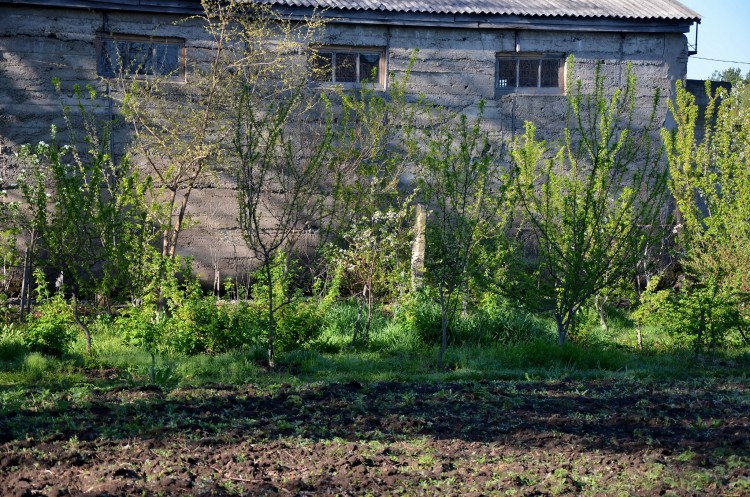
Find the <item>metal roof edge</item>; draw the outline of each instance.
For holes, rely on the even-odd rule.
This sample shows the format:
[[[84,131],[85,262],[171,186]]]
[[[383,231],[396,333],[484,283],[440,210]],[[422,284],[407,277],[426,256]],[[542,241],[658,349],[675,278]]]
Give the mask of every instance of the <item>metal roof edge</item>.
[[[131,1],[123,0],[37,0],[0,0],[0,5],[5,4],[18,6],[37,7],[64,8],[83,10],[92,10],[157,13],[183,15],[198,15],[204,12],[200,0],[175,0],[171,1],[145,0],[135,0]]]
[[[700,23],[700,18],[691,19],[639,18],[611,17],[518,15],[498,14],[455,14],[352,9],[320,9],[309,7],[282,6],[278,1],[266,0],[264,3],[272,3],[277,11],[296,20],[304,20],[316,15],[335,23],[348,23],[412,27],[448,27],[472,29],[510,29],[624,32],[676,32],[687,33],[694,22]],[[158,13],[189,16],[204,14],[200,0],[1,0],[0,4],[93,10]]]
[[[398,12],[357,11],[338,9],[320,10],[300,7],[286,8],[276,7],[280,13],[295,20],[305,20],[317,15],[333,23],[382,25],[412,27],[446,27],[474,29],[510,29],[621,32],[663,32],[688,33],[694,21],[687,20],[605,18],[546,16],[532,16],[465,14],[433,14]]]

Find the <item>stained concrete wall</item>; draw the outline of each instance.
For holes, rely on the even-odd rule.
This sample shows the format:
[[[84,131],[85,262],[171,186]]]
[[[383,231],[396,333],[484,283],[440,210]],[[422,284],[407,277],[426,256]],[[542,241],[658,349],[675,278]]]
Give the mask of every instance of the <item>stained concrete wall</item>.
[[[665,98],[671,98],[676,80],[685,78],[688,53],[685,36],[678,33],[630,33],[492,29],[467,29],[335,24],[327,27],[324,43],[385,48],[387,56],[387,70],[397,77],[403,76],[415,48],[419,49],[409,82],[410,91],[423,94],[434,102],[471,115],[476,113],[479,99],[486,101],[486,125],[496,133],[507,137],[521,132],[526,119],[535,122],[542,137],[554,138],[565,125],[566,100],[564,95],[495,94],[495,57],[498,52],[513,52],[518,44],[520,52],[552,52],[575,55],[572,79],[579,79],[591,86],[596,65],[600,63],[611,89],[622,84],[628,62],[632,63],[638,82],[638,109],[644,116],[649,112],[653,95],[658,89]],[[172,36],[186,39],[187,59],[206,59],[213,43],[202,30],[200,20],[190,20],[174,25],[175,18],[165,15],[121,13],[11,6],[4,5],[0,19],[0,173],[6,186],[12,184],[18,171],[13,155],[21,144],[48,139],[50,123],[61,124],[59,103],[51,82],[53,76],[59,78],[63,88],[93,82],[102,92],[108,89],[96,76],[96,32]],[[242,274],[255,264],[237,229],[235,192],[228,176],[219,174],[192,194],[189,210],[197,224],[183,232],[180,251],[195,258],[197,268],[207,281],[213,281],[218,270],[221,278]],[[667,107],[664,102],[659,109],[659,123],[669,125]],[[305,238],[299,244],[314,244],[314,238]],[[63,98],[72,103],[72,94],[69,89]],[[106,115],[110,108],[98,109]]]

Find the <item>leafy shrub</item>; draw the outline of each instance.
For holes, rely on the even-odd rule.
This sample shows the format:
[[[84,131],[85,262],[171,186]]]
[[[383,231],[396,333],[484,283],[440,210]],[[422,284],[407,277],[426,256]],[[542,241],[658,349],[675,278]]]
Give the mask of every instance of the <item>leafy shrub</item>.
[[[243,301],[235,305],[222,305],[218,307],[221,325],[212,338],[209,349],[214,352],[221,352],[263,345],[263,332],[267,326],[265,314]]]
[[[246,303],[234,305],[220,305],[214,297],[193,296],[174,308],[170,317],[149,307],[140,308],[134,307],[125,314],[117,318],[117,324],[125,342],[131,345],[140,346],[152,351],[164,351],[187,354],[197,354],[205,352],[216,353],[259,345],[266,326],[262,312]]]
[[[192,298],[175,308],[166,328],[165,342],[170,350],[181,353],[192,354],[202,353],[209,350],[213,338],[219,334],[223,325],[214,298],[208,297],[204,298]]]
[[[60,356],[68,352],[74,339],[72,328],[74,326],[72,312],[61,294],[56,294],[44,302],[36,311],[35,315],[29,317],[24,333],[24,344],[33,352],[56,356]]]
[[[166,318],[163,313],[158,313],[152,308],[148,306],[142,307],[134,306],[127,311],[116,318],[115,324],[120,333],[124,342],[129,345],[142,347],[154,353],[158,349],[162,342],[162,338],[164,334]]]
[[[641,306],[634,314],[642,324],[656,324],[665,328],[670,334],[688,339],[696,350],[713,349],[725,346],[736,340],[741,339],[747,344],[748,338],[744,331],[746,320],[742,312],[748,301],[748,296],[740,292],[733,291],[727,287],[718,285],[707,278],[704,284],[687,283],[678,290],[672,289],[656,290],[657,280],[650,284],[641,299]]]
[[[288,351],[305,347],[320,336],[324,324],[323,314],[315,303],[306,301],[299,296],[289,304],[281,308],[276,315],[275,340],[275,347],[280,352]]]

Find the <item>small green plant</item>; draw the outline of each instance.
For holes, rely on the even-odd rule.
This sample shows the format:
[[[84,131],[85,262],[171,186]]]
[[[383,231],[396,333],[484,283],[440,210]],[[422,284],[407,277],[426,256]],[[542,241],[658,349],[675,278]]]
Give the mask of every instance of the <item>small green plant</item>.
[[[42,271],[38,270],[34,272],[37,282],[37,297],[42,303],[35,311],[35,315],[29,316],[24,332],[24,343],[31,351],[56,356],[62,356],[69,350],[74,339],[72,329],[74,325],[73,316],[70,308],[60,292],[56,293],[50,297]]]
[[[689,341],[695,350],[716,349],[737,342],[747,341],[744,331],[746,320],[741,311],[747,303],[747,296],[726,286],[722,286],[707,277],[702,283],[687,281],[678,289],[669,289],[657,290],[658,279],[648,286],[641,299],[641,306],[633,313],[639,323],[661,326],[673,335]]]
[[[37,381],[41,380],[45,373],[51,369],[52,365],[48,358],[38,352],[32,352],[25,357],[24,359],[22,368],[27,378],[32,381]]]

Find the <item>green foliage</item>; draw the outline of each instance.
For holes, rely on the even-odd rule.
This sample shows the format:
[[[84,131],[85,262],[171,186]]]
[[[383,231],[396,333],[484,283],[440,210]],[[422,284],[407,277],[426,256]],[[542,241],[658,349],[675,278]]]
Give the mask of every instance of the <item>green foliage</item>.
[[[723,335],[732,330],[742,331],[749,314],[747,310],[750,299],[750,229],[747,222],[750,217],[750,102],[746,92],[737,91],[728,96],[722,89],[712,96],[708,82],[706,89],[710,97],[705,113],[705,128],[700,142],[696,134],[698,110],[694,97],[678,84],[676,104],[669,103],[678,126],[675,130],[663,132],[670,165],[672,191],[679,209],[682,223],[679,229],[680,256],[690,284],[672,297],[670,303],[679,309],[669,320],[694,339],[696,347],[715,347],[724,341]]]
[[[711,75],[709,79],[713,81],[728,82],[734,85],[745,83],[745,84],[750,83],[750,70],[743,77],[741,68],[737,67],[731,67],[720,71],[716,69]]]
[[[394,301],[405,293],[408,283],[409,272],[408,267],[411,230],[409,223],[414,210],[409,206],[410,196],[400,206],[390,207],[383,211],[377,210],[370,212],[369,216],[353,221],[341,235],[344,247],[329,249],[329,261],[335,267],[331,285],[338,291],[344,290],[346,295],[353,296],[360,300],[360,307],[364,305],[366,315],[363,322],[361,312],[353,327],[353,341],[367,341],[372,323],[375,305]]]
[[[411,333],[418,337],[421,342],[427,345],[438,345],[441,341],[442,317],[440,305],[430,293],[430,289],[424,289],[424,290],[412,293],[400,308],[397,318],[401,325]],[[446,335],[449,339],[452,334],[449,322],[446,328]]]
[[[168,331],[165,336],[165,349],[172,352],[194,354],[206,352],[219,353],[261,345],[265,326],[263,311],[246,303],[234,305],[219,305],[214,297],[201,296],[189,299],[175,310],[168,322]]]
[[[198,279],[191,273],[189,261],[185,262],[180,272],[175,274],[173,265],[180,263],[180,257],[162,259],[171,269],[165,273],[173,276],[163,279],[158,293],[149,294],[141,305],[131,307],[116,318],[116,324],[125,343],[143,348],[152,353],[175,353],[192,355],[202,353],[220,353],[260,345],[265,331],[265,325],[263,306],[244,302],[236,304],[220,304],[215,297],[203,295]],[[161,310],[156,298],[159,294],[166,303]]]
[[[568,102],[570,118],[562,144],[552,148],[537,139],[535,126],[527,121],[525,135],[513,144],[512,158],[515,169],[513,182],[522,213],[523,225],[531,234],[537,254],[531,257],[534,270],[514,272],[516,287],[513,292],[538,309],[550,314],[556,320],[560,345],[564,344],[577,312],[597,292],[619,286],[622,281],[632,276],[647,246],[658,243],[663,235],[661,215],[668,197],[666,168],[660,164],[660,150],[652,144],[658,98],[657,91],[649,119],[643,128],[634,122],[637,85],[632,68],[628,67],[626,86],[610,93],[600,66],[596,67],[594,93],[585,93],[581,82],[571,86]]]
[[[448,327],[455,317],[459,292],[467,293],[466,283],[471,274],[481,270],[478,257],[482,243],[498,235],[505,224],[500,216],[500,208],[505,200],[505,183],[497,156],[492,153],[487,132],[482,129],[484,102],[480,102],[478,117],[472,122],[464,115],[458,116],[457,121],[449,120],[434,131],[424,130],[427,148],[419,159],[418,184],[428,206],[433,212],[428,218],[426,237],[426,263],[428,281],[435,287],[435,294],[441,310],[441,346],[438,356],[438,365],[441,366],[448,340]]]
[[[658,279],[654,278],[641,297],[641,304],[634,314],[634,318],[643,324],[660,326],[683,342],[690,341],[695,350],[715,349],[729,345],[736,345],[742,342],[750,343],[746,334],[747,320],[741,311],[747,303],[747,296],[740,295],[712,282],[707,278],[700,283],[687,281],[678,289],[657,289]]]
[[[507,300],[491,295],[486,295],[479,307],[465,317],[461,317],[456,324],[456,340],[463,344],[474,344],[486,346],[501,345],[514,345],[530,342],[549,337],[549,324],[521,309],[513,307]]]
[[[549,338],[549,324],[520,309],[514,308],[508,301],[488,293],[476,308],[463,315],[455,315],[448,325],[448,342],[460,346],[478,346],[513,345]],[[435,298],[430,296],[424,291],[414,293],[399,311],[398,319],[407,332],[415,334],[425,345],[439,345],[441,338],[441,309]]]
[[[321,334],[323,323],[323,316],[315,302],[300,299],[294,300],[279,310],[276,331],[276,344],[280,352],[303,348],[315,341]]]
[[[314,341],[320,335],[323,325],[323,309],[318,306],[316,302],[309,300],[303,296],[300,290],[293,288],[293,283],[297,274],[298,269],[293,260],[289,260],[286,254],[278,251],[270,267],[272,286],[272,293],[276,301],[274,312],[274,339],[275,345],[281,352],[303,347]],[[262,333],[267,340],[268,334],[268,298],[270,294],[267,283],[266,272],[262,268],[254,273],[252,289],[253,300],[250,308],[257,313],[264,313],[266,321]]]
[[[75,337],[73,330],[74,323],[71,310],[61,293],[57,293],[35,308],[35,315],[29,317],[25,326],[23,340],[30,351],[55,356],[61,356],[68,352]]]
[[[156,313],[153,308],[136,306],[132,306],[126,311],[120,314],[115,320],[115,325],[119,330],[119,334],[125,343],[131,345],[140,347],[152,352],[155,352],[160,346],[164,333],[166,317],[161,313]]]
[[[9,201],[4,178],[0,178],[0,222],[0,258],[2,261],[2,267],[0,271],[0,300],[4,294],[6,298],[10,293],[11,288],[14,282],[14,273],[10,268],[21,265],[21,259],[18,248],[18,235],[20,231],[20,218],[19,203],[15,201]]]
[[[25,354],[28,350],[24,343],[24,329],[22,325],[14,324],[7,324],[0,326],[0,362],[7,362],[12,363],[16,361]]]
[[[57,274],[63,274],[68,288],[92,300],[97,296],[110,297],[132,293],[137,271],[150,236],[146,215],[145,200],[149,182],[141,179],[126,157],[116,163],[111,154],[110,141],[112,122],[102,121],[94,114],[99,103],[96,93],[90,85],[85,90],[76,84],[73,90],[78,104],[73,108],[61,103],[66,125],[67,144],[59,144],[57,127],[51,126],[51,143],[41,142],[34,146],[23,145],[18,155],[27,167],[18,178],[28,219],[23,222],[32,254],[43,258],[39,261]]]

